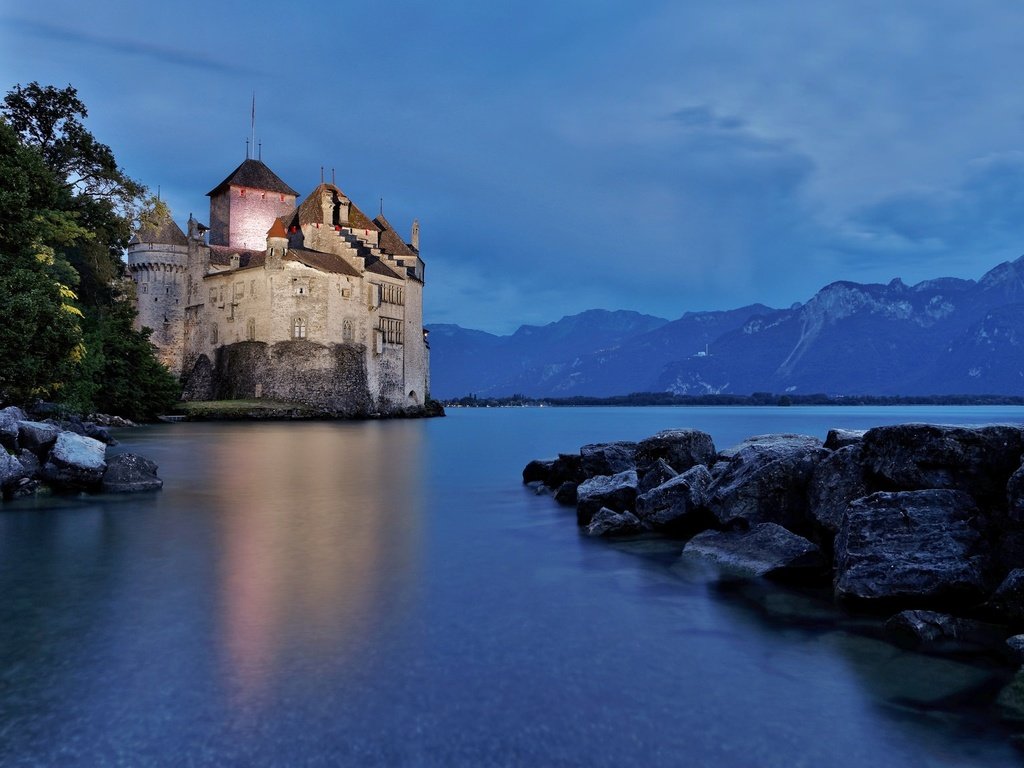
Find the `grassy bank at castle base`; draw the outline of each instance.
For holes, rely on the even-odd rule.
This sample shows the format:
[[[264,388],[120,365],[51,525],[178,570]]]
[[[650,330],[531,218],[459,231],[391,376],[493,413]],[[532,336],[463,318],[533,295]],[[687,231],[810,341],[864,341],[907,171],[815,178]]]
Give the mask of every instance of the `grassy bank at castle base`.
[[[311,419],[328,417],[324,413],[310,406],[293,402],[258,399],[244,400],[194,401],[180,402],[175,408],[173,416],[184,416],[186,420],[202,421],[207,420],[264,420],[287,419]]]

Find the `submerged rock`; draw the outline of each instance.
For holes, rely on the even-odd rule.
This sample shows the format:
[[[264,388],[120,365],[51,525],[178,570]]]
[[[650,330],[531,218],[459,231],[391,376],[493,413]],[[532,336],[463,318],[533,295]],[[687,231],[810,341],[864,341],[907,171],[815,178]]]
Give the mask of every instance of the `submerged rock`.
[[[584,481],[577,489],[577,520],[579,525],[588,525],[596,513],[603,507],[619,512],[633,509],[635,503],[638,482],[636,470],[629,470],[610,476],[597,476]]]
[[[636,514],[646,524],[655,530],[675,535],[688,535],[708,527],[711,521],[706,509],[707,493],[712,481],[710,473],[706,467],[698,464],[651,490],[638,496],[636,500]]]
[[[960,651],[974,649],[998,649],[1005,639],[1006,630],[998,626],[971,619],[959,618],[948,614],[924,610],[905,610],[887,620],[884,626],[885,637],[895,644],[907,649],[937,652]]]
[[[110,493],[120,493],[159,490],[164,482],[156,475],[158,467],[153,461],[131,453],[126,453],[112,457],[108,462],[102,477],[102,491]]]
[[[586,530],[588,536],[621,536],[634,535],[646,530],[644,525],[635,515],[628,511],[617,512],[603,506],[593,517]]]
[[[746,577],[760,577],[791,578],[799,576],[816,576],[824,570],[825,562],[818,547],[811,542],[774,523],[762,523],[747,531],[706,531],[697,535],[685,545],[682,557],[710,559],[722,568],[728,574]]]
[[[838,598],[890,604],[911,602],[920,605],[945,600],[954,605],[977,602],[983,593],[984,583],[980,533],[972,526],[979,512],[971,497],[959,490],[923,490],[906,492],[879,492],[853,502],[848,506],[835,542],[835,593]]]

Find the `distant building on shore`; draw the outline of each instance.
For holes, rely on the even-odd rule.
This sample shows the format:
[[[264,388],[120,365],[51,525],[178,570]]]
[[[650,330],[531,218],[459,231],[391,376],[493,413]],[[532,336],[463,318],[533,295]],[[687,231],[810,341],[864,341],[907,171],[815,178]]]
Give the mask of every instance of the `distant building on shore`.
[[[297,206],[299,195],[260,160],[247,159],[210,192],[210,226],[189,217],[187,235],[168,215],[144,223],[128,247],[127,264],[136,289],[139,327],[149,327],[161,360],[183,380],[185,400],[268,399],[303,403],[342,416],[390,415],[422,412],[429,389],[429,354],[422,321],[425,264],[419,254],[419,226],[415,221],[407,243],[382,215],[371,220],[334,184],[321,183]]]

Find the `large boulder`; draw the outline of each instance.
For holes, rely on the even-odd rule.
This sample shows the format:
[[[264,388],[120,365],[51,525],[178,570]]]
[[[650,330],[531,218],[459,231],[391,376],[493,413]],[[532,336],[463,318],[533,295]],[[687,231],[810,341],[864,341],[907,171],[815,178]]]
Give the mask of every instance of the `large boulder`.
[[[18,442],[19,428],[19,422],[27,419],[26,415],[20,408],[13,406],[0,409],[0,447],[11,453],[15,454],[21,449]]]
[[[593,517],[586,529],[587,535],[595,537],[601,536],[606,537],[635,535],[644,531],[645,527],[635,515],[628,511],[619,512],[602,507]]]
[[[865,434],[862,444],[864,462],[871,482],[880,490],[907,491],[929,489],[954,489],[966,492],[984,508],[1004,509],[1007,501],[1006,492],[1009,479],[1021,465],[1021,457],[1024,452],[1024,426],[992,425],[976,427],[948,426],[925,424],[902,424],[871,429]]]
[[[629,470],[610,476],[599,475],[584,481],[577,489],[577,520],[580,525],[589,525],[593,517],[603,506],[617,512],[632,510],[635,504],[638,480],[636,470]]]
[[[546,460],[533,460],[528,463],[522,473],[524,485],[533,482],[541,482],[549,486],[548,481],[553,467],[555,463],[556,459],[550,459]]]
[[[584,445],[580,450],[582,474],[584,478],[590,478],[601,475],[612,475],[636,469],[636,453],[637,443],[628,441]]]
[[[131,453],[126,453],[111,457],[102,476],[102,491],[110,493],[120,493],[158,490],[162,488],[163,482],[156,474],[158,467],[153,461]]]
[[[23,482],[29,478],[31,473],[27,471],[24,465],[16,457],[9,454],[4,450],[0,450],[0,491],[2,491],[4,496],[10,496]]]
[[[651,490],[638,496],[636,500],[636,514],[638,518],[655,530],[674,535],[688,535],[708,527],[710,520],[706,510],[707,493],[712,481],[709,469],[699,464]]]
[[[556,489],[566,482],[579,483],[585,479],[582,469],[582,456],[578,453],[565,454],[560,453],[549,468],[546,484],[552,489]]]
[[[31,451],[43,461],[61,433],[60,429],[54,425],[45,422],[27,421],[19,421],[18,443],[20,447]]]
[[[119,443],[110,433],[108,428],[87,421],[83,422],[84,434],[87,436],[102,442],[109,446],[114,446]]]
[[[664,460],[676,473],[681,473],[698,464],[707,465],[713,462],[716,456],[716,451],[712,438],[708,433],[694,429],[675,429],[662,431],[637,443],[635,455],[636,465],[642,472],[659,460]]]
[[[1015,626],[1024,626],[1024,568],[1019,568],[1011,571],[997,588],[988,601],[986,607],[993,612],[1003,620]]]
[[[835,544],[835,593],[838,598],[885,605],[913,603],[912,607],[922,607],[945,602],[951,605],[976,603],[982,595],[985,585],[981,537],[974,524],[979,512],[972,498],[965,493],[953,490],[923,490],[904,492],[878,492],[848,504]]]
[[[762,436],[745,442],[734,452],[723,452],[729,459],[729,466],[715,480],[709,491],[708,507],[723,527],[751,527],[760,523],[773,522],[798,532],[809,530],[807,487],[815,467],[828,453],[817,439],[804,436],[782,435],[776,437]]]
[[[844,512],[849,503],[870,493],[865,477],[858,444],[850,444],[824,457],[814,468],[808,486],[807,495],[810,515],[829,542],[838,533]]]
[[[749,448],[759,446],[776,446],[781,442],[791,446],[802,445],[808,448],[822,448],[822,443],[817,437],[792,433],[778,433],[776,434],[765,434],[752,436],[733,446],[719,451],[716,460],[729,462],[741,452]]]
[[[675,470],[663,459],[659,458],[654,463],[649,465],[643,470],[638,472],[639,480],[638,493],[643,494],[677,476],[679,473]]]
[[[811,542],[774,523],[762,523],[747,531],[706,531],[697,535],[686,544],[682,555],[684,559],[704,559],[714,561],[726,575],[745,577],[793,578],[821,575],[826,564],[818,547]]]
[[[100,485],[106,468],[105,455],[106,446],[102,442],[69,432],[60,432],[41,471],[42,477],[47,483],[56,488],[66,490],[94,489]]]

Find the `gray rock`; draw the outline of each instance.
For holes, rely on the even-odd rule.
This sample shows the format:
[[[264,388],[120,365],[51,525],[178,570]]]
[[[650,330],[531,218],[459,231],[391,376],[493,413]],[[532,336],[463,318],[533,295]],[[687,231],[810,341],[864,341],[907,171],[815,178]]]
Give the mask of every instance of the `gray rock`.
[[[17,454],[20,449],[18,441],[19,427],[19,422],[27,419],[22,409],[12,406],[0,410],[0,447],[13,454]]]
[[[15,406],[8,406],[0,410],[0,422],[14,421],[15,422],[28,420],[28,418],[24,411],[20,408]]]
[[[41,463],[38,457],[32,452],[26,449],[22,449],[18,455],[19,460],[29,476],[35,476],[39,474],[41,467]]]
[[[986,606],[1004,620],[1018,626],[1024,625],[1024,569],[1017,568],[1011,571],[1005,578],[989,599]]]
[[[705,432],[694,429],[675,429],[662,431],[639,442],[636,448],[636,465],[642,472],[659,460],[664,460],[676,473],[681,473],[698,464],[708,465],[715,460],[716,450],[711,436]]]
[[[879,489],[894,490],[952,489],[965,491],[983,507],[1005,508],[1007,483],[1021,464],[1021,456],[1024,451],[1024,427],[1005,425],[969,427],[922,424],[902,424],[871,429],[865,434],[862,444],[864,462],[871,482],[876,483]]]
[[[556,490],[554,496],[556,502],[562,505],[569,506],[575,506],[578,500],[577,493],[578,484],[571,481],[565,481]]]
[[[837,428],[828,431],[824,445],[826,449],[835,451],[841,448],[853,445],[860,445],[867,430],[852,430]]]
[[[582,470],[582,458],[579,453],[567,454],[560,453],[550,468],[546,484],[551,488],[556,489],[566,482],[580,483],[585,479]]]
[[[847,505],[853,500],[869,495],[870,491],[868,487],[861,462],[859,445],[850,445],[841,448],[826,456],[815,466],[810,479],[807,492],[810,515],[830,540],[838,533]]]
[[[645,528],[641,521],[629,511],[617,512],[608,508],[602,507],[593,517],[586,530],[587,535],[595,537],[626,536],[643,532]]]
[[[588,525],[596,513],[603,507],[619,512],[633,509],[635,503],[638,482],[636,470],[630,470],[610,476],[597,476],[584,481],[577,489],[577,520],[580,525]]]
[[[697,535],[685,545],[682,557],[711,559],[729,575],[748,577],[788,578],[819,575],[826,565],[818,546],[774,523],[762,523],[747,531],[706,531]]]
[[[766,522],[774,522],[794,531],[810,530],[807,495],[807,488],[813,471],[818,462],[828,455],[818,440],[804,436],[783,435],[775,438],[763,436],[744,442],[731,456],[728,467],[714,482],[709,491],[708,506],[721,525],[749,527]]]
[[[109,429],[91,422],[84,422],[83,425],[85,435],[102,442],[108,446],[115,446],[119,442],[110,434]]]
[[[153,461],[131,453],[126,453],[111,457],[102,476],[102,491],[110,493],[120,493],[158,490],[162,488],[163,482],[156,474],[158,467]]]
[[[808,448],[822,448],[822,442],[816,437],[792,433],[779,433],[752,436],[729,448],[721,450],[718,454],[717,460],[730,462],[739,453],[748,448],[758,446],[771,446],[783,443],[794,446],[803,445]]]
[[[547,460],[533,460],[528,463],[524,469],[522,475],[524,484],[539,481],[547,484],[553,467],[555,463],[556,459],[549,459]]]
[[[619,441],[610,443],[590,444],[583,446],[580,451],[581,461],[581,470],[584,478],[590,478],[601,475],[612,475],[636,469],[636,463],[635,459],[637,444],[629,441]]]
[[[20,421],[18,440],[20,447],[31,451],[42,460],[46,457],[47,453],[54,444],[61,431],[58,427],[47,423],[31,421]]]
[[[9,454],[4,450],[0,450],[0,490],[2,490],[5,496],[21,485],[22,481],[28,479],[31,473],[27,471],[23,464],[16,457]]]
[[[636,500],[636,513],[638,518],[655,530],[675,535],[688,535],[708,527],[711,522],[706,509],[707,493],[712,481],[709,469],[699,464],[651,490],[638,496]]]
[[[652,464],[642,471],[638,471],[639,478],[638,493],[642,494],[656,487],[678,475],[678,473],[663,459],[659,458]]]
[[[1017,523],[1024,523],[1024,463],[1017,469],[1007,482],[1007,493],[1008,515],[1009,519]]]
[[[975,649],[980,650],[998,650],[1007,632],[998,626],[971,619],[960,618],[939,612],[923,610],[905,610],[888,619],[884,626],[885,638],[904,649],[934,652],[960,652]]]
[[[1009,651],[1009,655],[1018,663],[1024,663],[1024,634],[1017,634],[1006,639],[1006,645]]]
[[[94,489],[100,485],[106,467],[105,456],[105,445],[99,441],[69,432],[60,432],[42,469],[41,473],[44,480],[53,487],[66,490]]]
[[[854,501],[848,506],[835,542],[835,593],[838,598],[885,604],[911,603],[920,606],[948,601],[948,605],[976,603],[984,591],[983,571],[985,563],[981,553],[981,536],[972,524],[979,512],[974,502],[966,493],[950,490],[923,490],[910,492],[880,492]]]

